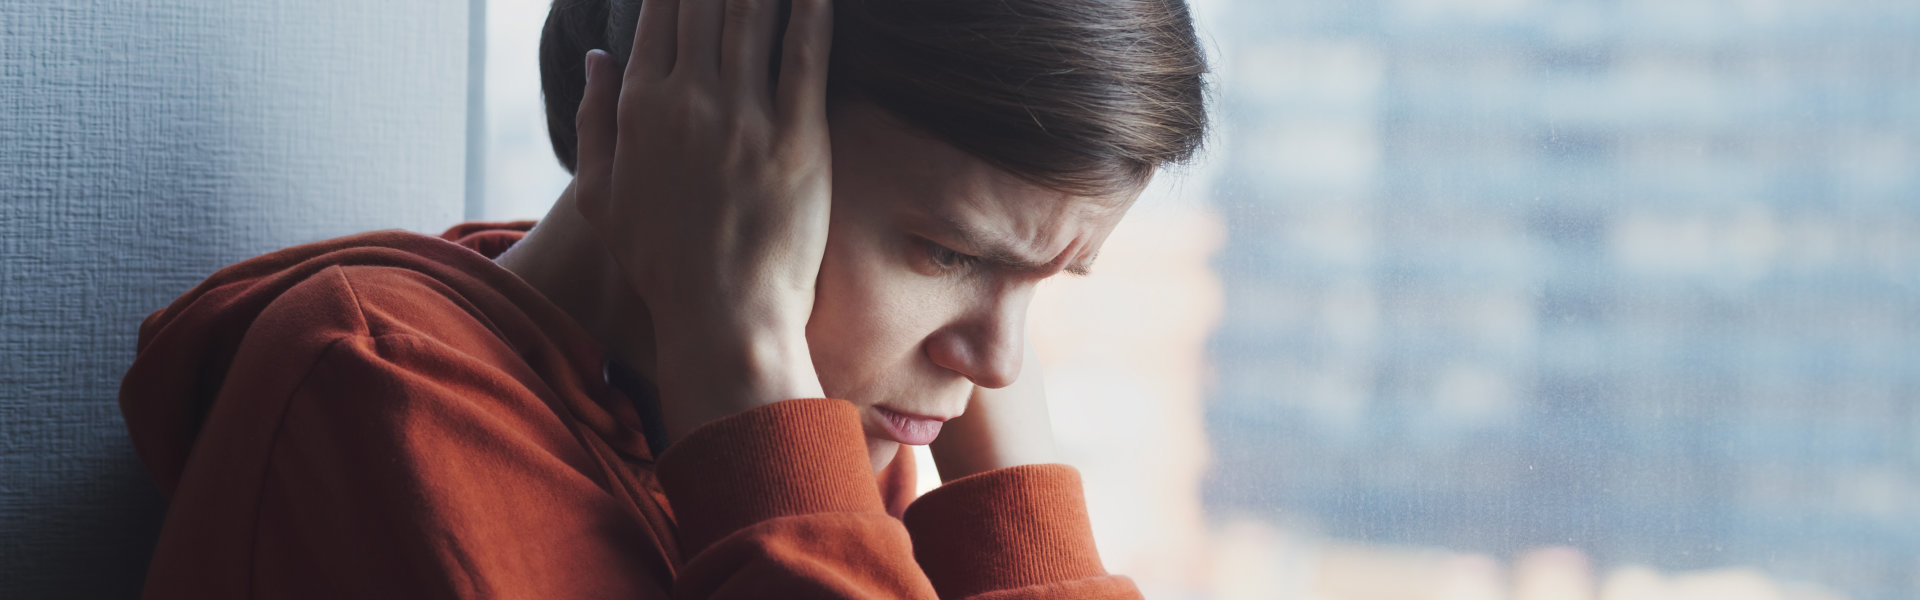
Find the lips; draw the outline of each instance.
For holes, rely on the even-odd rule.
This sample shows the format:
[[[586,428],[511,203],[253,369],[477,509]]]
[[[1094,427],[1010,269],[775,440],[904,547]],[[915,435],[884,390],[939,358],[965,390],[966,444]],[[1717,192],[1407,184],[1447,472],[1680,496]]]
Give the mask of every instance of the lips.
[[[899,412],[874,404],[871,408],[877,417],[879,427],[885,436],[899,443],[910,445],[926,445],[935,440],[940,432],[945,419]]]

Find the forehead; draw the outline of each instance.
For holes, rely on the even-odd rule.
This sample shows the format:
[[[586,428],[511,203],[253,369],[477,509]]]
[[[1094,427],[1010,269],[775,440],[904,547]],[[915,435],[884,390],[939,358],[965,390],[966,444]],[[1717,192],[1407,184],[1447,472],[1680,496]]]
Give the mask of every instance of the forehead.
[[[922,235],[944,235],[999,242],[1026,257],[1046,262],[1059,258],[1070,264],[1089,260],[1138,195],[1138,189],[1106,196],[1076,195],[1037,185],[910,127],[869,106],[836,109],[833,124],[836,197],[847,189],[857,210],[887,213]]]

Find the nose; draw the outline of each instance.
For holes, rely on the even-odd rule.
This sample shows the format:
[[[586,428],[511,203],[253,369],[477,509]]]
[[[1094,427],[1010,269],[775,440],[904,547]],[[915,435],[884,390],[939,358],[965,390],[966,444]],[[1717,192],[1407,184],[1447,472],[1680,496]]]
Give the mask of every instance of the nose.
[[[953,321],[929,336],[926,342],[926,353],[935,364],[964,376],[977,386],[993,389],[1002,388],[1012,384],[1019,376],[1023,359],[1027,294],[1002,294],[1000,301],[990,303]]]

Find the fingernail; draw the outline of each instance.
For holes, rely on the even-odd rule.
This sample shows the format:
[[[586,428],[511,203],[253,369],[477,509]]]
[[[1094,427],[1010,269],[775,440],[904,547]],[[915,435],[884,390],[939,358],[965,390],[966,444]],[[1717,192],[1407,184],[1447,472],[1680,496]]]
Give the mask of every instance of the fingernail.
[[[585,81],[590,85],[594,69],[593,68],[593,51],[590,51],[585,55],[583,68],[585,75]]]

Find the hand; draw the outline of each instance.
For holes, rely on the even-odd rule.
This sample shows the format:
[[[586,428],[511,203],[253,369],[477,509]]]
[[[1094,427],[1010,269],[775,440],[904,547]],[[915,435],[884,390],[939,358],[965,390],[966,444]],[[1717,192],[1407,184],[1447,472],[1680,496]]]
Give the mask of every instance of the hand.
[[[578,210],[603,241],[652,317],[656,348],[656,382],[669,435],[674,439],[706,422],[782,399],[823,396],[804,335],[827,235],[831,187],[829,138],[825,113],[827,56],[832,33],[828,0],[794,0],[777,83],[768,78],[778,26],[778,0],[649,0],[643,4],[629,62],[620,74],[609,54],[597,50],[587,55],[588,84],[577,117],[579,159],[574,190]]]
[[[998,389],[975,387],[963,416],[949,420],[929,448],[943,482],[996,469],[1027,464],[1044,464],[1058,462],[1040,367],[1030,346],[1024,350],[1020,375],[1011,385]]]

